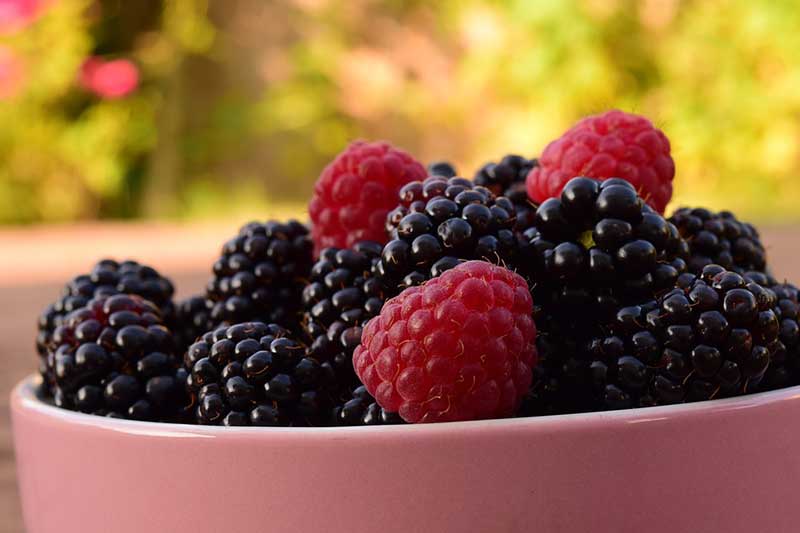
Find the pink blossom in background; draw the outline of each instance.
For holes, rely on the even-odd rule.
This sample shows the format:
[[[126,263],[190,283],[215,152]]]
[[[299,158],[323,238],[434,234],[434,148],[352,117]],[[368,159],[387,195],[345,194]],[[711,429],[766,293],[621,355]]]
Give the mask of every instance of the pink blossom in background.
[[[0,46],[0,100],[7,99],[13,97],[21,90],[25,77],[25,69],[22,60],[9,48]]]
[[[39,0],[0,0],[0,34],[8,34],[22,29],[31,23],[39,13],[43,3]]]
[[[139,72],[137,66],[131,61],[127,59],[119,59],[107,61],[99,57],[94,56],[86,59],[81,67],[80,76],[80,81],[83,87],[101,97],[109,99],[115,99],[127,96],[137,88],[139,81]]]

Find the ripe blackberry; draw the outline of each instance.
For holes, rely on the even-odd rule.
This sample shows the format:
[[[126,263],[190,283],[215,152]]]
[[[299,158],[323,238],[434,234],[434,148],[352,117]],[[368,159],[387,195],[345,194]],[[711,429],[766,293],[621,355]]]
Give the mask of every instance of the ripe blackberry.
[[[732,213],[725,211],[715,213],[703,208],[680,208],[669,219],[678,229],[681,235],[688,243],[691,255],[688,261],[689,272],[698,273],[708,264],[718,264],[729,270],[744,273],[749,271],[764,272],[767,266],[765,249],[760,240],[758,232],[752,225],[739,221]]]
[[[89,273],[77,276],[66,284],[59,299],[47,307],[39,317],[36,344],[37,351],[40,357],[40,372],[43,376],[46,390],[53,384],[53,376],[48,373],[46,359],[48,346],[52,338],[53,332],[61,325],[68,314],[86,305],[92,298],[117,294],[128,294],[141,296],[157,306],[165,322],[170,326],[174,319],[173,284],[169,279],[161,276],[154,268],[129,260],[119,262],[109,259],[104,259],[95,264]]]
[[[358,381],[352,366],[352,355],[361,338],[361,327],[366,321],[379,313],[386,299],[386,291],[379,279],[371,273],[380,259],[382,246],[377,242],[362,241],[350,249],[329,248],[322,251],[319,259],[311,270],[311,281],[303,290],[303,302],[305,310],[304,323],[310,342],[309,354],[320,361],[330,361],[335,369],[340,381],[344,384],[356,385]]]
[[[163,324],[157,307],[150,302],[134,295],[117,294],[110,296],[100,296],[91,300],[84,306],[70,313],[56,329],[48,346],[46,361],[47,373],[53,376],[53,401],[59,407],[94,414],[141,420],[171,420],[178,410],[181,397],[175,374],[177,365],[173,335]]]
[[[652,298],[673,286],[678,277],[686,268],[687,246],[674,226],[646,205],[628,182],[618,179],[602,181],[579,177],[572,180],[565,186],[560,198],[550,198],[539,206],[534,226],[525,232],[527,240],[522,253],[525,268],[534,284],[534,300],[548,313],[569,324],[597,324],[610,319],[620,306]]]
[[[430,176],[438,176],[446,178],[456,177],[458,173],[455,167],[450,163],[446,161],[437,161],[430,163],[427,167],[427,171]]]
[[[184,367],[189,374],[185,384],[196,403],[195,418],[198,423],[211,425],[296,426],[321,425],[327,422],[336,399],[337,383],[333,369],[328,362],[321,362],[308,355],[305,345],[291,338],[289,331],[277,325],[258,322],[246,322],[208,332],[197,342],[191,345],[184,358]]]
[[[211,329],[211,302],[203,296],[199,295],[195,295],[181,301],[176,305],[175,312],[175,323],[173,328],[174,334],[178,348],[178,353],[185,353],[186,349],[200,337],[204,333]]]
[[[504,197],[496,197],[485,187],[475,185],[469,180],[459,177],[447,178],[432,176],[422,182],[411,182],[400,190],[400,205],[387,216],[387,228],[392,239],[383,248],[381,261],[376,267],[377,273],[395,295],[402,288],[418,285],[466,260],[481,259],[497,264],[513,265],[518,244],[513,231],[517,215],[511,201]]]
[[[595,408],[615,409],[696,401],[743,394],[757,390],[774,357],[787,350],[781,340],[781,324],[776,308],[779,302],[776,293],[748,278],[716,265],[708,265],[698,277],[687,274],[682,275],[675,288],[654,301],[641,305],[623,308],[619,311],[610,336],[593,341],[588,350],[588,373],[596,401]]]
[[[345,402],[334,407],[332,414],[333,421],[333,425],[344,426],[362,426],[403,424],[405,423],[397,413],[392,413],[388,412],[379,406],[375,400],[368,392],[365,386],[360,385],[353,392],[351,397]]]
[[[312,247],[307,228],[296,220],[285,223],[271,221],[264,223],[252,222],[242,227],[237,236],[223,245],[221,257],[213,264],[213,277],[207,286],[206,296],[211,302],[209,330],[218,325],[252,321],[261,321],[278,324],[294,329],[299,321],[301,310],[301,294],[312,265]]]
[[[528,159],[519,155],[510,154],[505,156],[498,162],[491,162],[487,163],[479,169],[473,178],[473,182],[477,185],[486,187],[498,196],[502,195],[508,198],[515,206],[517,219],[516,226],[516,231],[524,231],[533,225],[536,212],[535,204],[529,199],[526,186],[526,179],[531,170],[539,165],[537,159]]]

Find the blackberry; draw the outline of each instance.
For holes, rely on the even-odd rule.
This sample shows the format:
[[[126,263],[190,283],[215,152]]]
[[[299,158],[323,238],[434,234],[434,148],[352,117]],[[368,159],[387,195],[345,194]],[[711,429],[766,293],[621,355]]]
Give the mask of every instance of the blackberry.
[[[297,328],[301,311],[301,294],[312,265],[312,245],[306,226],[296,221],[282,223],[271,221],[264,223],[252,222],[242,227],[237,236],[223,245],[221,257],[213,264],[213,277],[207,285],[206,296],[211,302],[209,330],[216,326],[251,321],[261,321],[280,324],[289,328]]]
[[[715,265],[708,265],[698,277],[688,274],[683,275],[674,288],[654,301],[621,309],[612,328],[612,335],[594,340],[588,348],[588,374],[596,400],[595,408],[615,409],[687,402],[739,395],[757,390],[774,357],[786,351],[781,339],[781,322],[775,308],[780,304],[776,293],[749,278]]]
[[[53,401],[59,407],[93,414],[141,420],[172,420],[179,409],[181,393],[175,373],[178,361],[174,354],[175,345],[172,334],[163,324],[158,308],[150,302],[134,295],[117,294],[110,296],[100,296],[91,300],[83,307],[71,312],[56,329],[48,346],[46,361],[48,374],[53,376]]]
[[[329,248],[322,251],[320,258],[311,270],[311,281],[303,290],[303,302],[305,310],[304,323],[310,342],[309,354],[320,361],[330,361],[342,383],[353,385],[358,383],[352,365],[352,355],[361,338],[361,327],[366,321],[379,313],[387,296],[387,291],[379,279],[371,273],[380,260],[382,246],[378,243],[363,240],[350,249]]]
[[[456,177],[458,173],[456,169],[451,163],[444,161],[438,161],[428,164],[427,169],[429,175],[434,176],[438,176],[446,178]]]
[[[52,339],[53,333],[62,323],[68,314],[87,305],[92,298],[117,294],[127,294],[140,296],[156,305],[163,319],[168,325],[172,325],[175,315],[173,300],[174,287],[169,279],[162,276],[153,268],[130,260],[120,262],[110,259],[103,259],[94,265],[90,272],[76,277],[66,284],[59,299],[47,307],[39,317],[36,346],[40,359],[39,369],[44,380],[45,390],[49,390],[54,382],[52,374],[48,373],[46,359],[48,346]]]
[[[203,334],[211,328],[211,302],[203,296],[199,295],[195,295],[177,303],[175,310],[175,317],[174,334],[178,348],[178,353],[185,353],[186,349],[193,343]]]
[[[520,155],[510,154],[505,156],[498,162],[488,162],[479,169],[473,178],[474,184],[486,187],[498,196],[505,196],[514,204],[516,211],[516,231],[524,231],[532,226],[535,220],[536,208],[535,204],[529,199],[526,187],[526,179],[531,170],[538,166],[538,159],[528,159]]]
[[[763,272],[767,269],[766,253],[757,231],[751,224],[741,222],[731,213],[727,211],[715,213],[703,208],[680,208],[669,219],[678,229],[681,235],[688,243],[691,254],[688,263],[688,270],[693,273],[699,273],[708,264],[717,264],[727,269],[742,273],[750,271]]]
[[[400,205],[387,216],[387,226],[391,239],[383,248],[381,261],[376,266],[376,271],[383,281],[396,292],[405,287],[417,285],[466,260],[481,259],[498,264],[513,265],[518,244],[513,230],[516,215],[513,204],[506,197],[495,197],[486,187],[476,186],[467,179],[456,177],[446,179],[439,176],[432,176],[422,182],[411,182],[400,190]]]
[[[333,425],[344,426],[362,426],[403,424],[405,423],[399,415],[395,413],[390,413],[386,411],[377,404],[375,400],[367,391],[365,386],[361,385],[354,390],[351,397],[343,403],[334,407],[332,414],[332,421]]]
[[[526,242],[522,251],[524,267],[532,281],[534,301],[563,324],[590,326],[609,320],[620,306],[653,298],[672,287],[680,274],[686,270],[687,245],[674,226],[646,205],[629,183],[620,179],[601,181],[580,177],[569,181],[559,198],[548,199],[538,207],[534,226],[525,232]]]
[[[328,422],[338,387],[333,369],[329,362],[321,362],[310,356],[304,344],[291,338],[289,331],[278,325],[259,322],[246,322],[208,332],[189,348],[184,358],[184,367],[189,374],[185,385],[196,403],[195,414],[196,422],[209,425],[310,426],[322,425]]]

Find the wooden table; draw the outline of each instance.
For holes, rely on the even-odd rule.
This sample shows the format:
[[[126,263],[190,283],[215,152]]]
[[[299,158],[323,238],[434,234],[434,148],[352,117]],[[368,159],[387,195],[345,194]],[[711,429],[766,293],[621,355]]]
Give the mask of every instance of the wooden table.
[[[224,238],[236,230],[237,223],[214,228],[202,227],[158,226],[136,224],[86,226],[45,231],[41,229],[0,231],[0,355],[3,364],[0,374],[0,533],[18,533],[23,531],[15,478],[15,472],[8,406],[8,397],[13,385],[36,368],[36,358],[33,346],[38,312],[57,296],[64,281],[75,272],[75,264],[89,265],[105,251],[116,255],[121,239],[130,255],[159,268],[173,278],[181,296],[199,292],[207,279],[211,261]],[[769,250],[775,275],[800,281],[800,228],[783,227],[764,230],[763,236]],[[74,244],[69,258],[62,257],[66,250],[59,244],[66,241]],[[72,250],[80,246],[80,251]]]

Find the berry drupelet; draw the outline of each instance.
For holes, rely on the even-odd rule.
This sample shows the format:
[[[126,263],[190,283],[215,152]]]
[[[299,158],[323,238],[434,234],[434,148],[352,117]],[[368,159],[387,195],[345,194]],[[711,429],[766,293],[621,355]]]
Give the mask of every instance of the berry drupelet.
[[[456,177],[458,173],[454,165],[446,161],[438,161],[430,163],[427,167],[427,171],[429,176],[438,176],[446,178]]]
[[[337,384],[333,369],[330,364],[308,356],[305,345],[291,338],[287,330],[277,325],[258,322],[246,322],[208,332],[189,348],[184,358],[184,367],[189,374],[185,385],[196,403],[195,418],[197,423],[209,425],[298,426],[321,425],[327,423],[334,403]]]
[[[539,165],[537,159],[528,159],[519,155],[510,154],[505,156],[498,162],[489,162],[482,166],[473,177],[473,182],[477,185],[486,187],[498,196],[504,196],[511,200],[515,207],[517,220],[515,230],[524,231],[533,225],[536,211],[535,204],[529,199],[526,186],[526,179],[531,170]]]
[[[211,319],[211,308],[213,304],[205,296],[199,295],[195,295],[177,303],[175,309],[175,319],[173,329],[174,334],[178,348],[178,353],[185,353],[188,346],[195,342],[199,337],[210,329]]]
[[[299,322],[301,311],[301,294],[312,265],[312,247],[307,228],[297,221],[282,223],[271,221],[264,223],[252,222],[241,228],[238,235],[224,245],[221,256],[213,265],[213,277],[207,286],[206,295],[211,302],[210,321],[206,331],[222,324],[230,324],[254,320],[280,324],[289,328],[295,328]]]
[[[538,207],[534,227],[524,232],[527,239],[523,252],[524,267],[534,284],[534,300],[548,313],[557,316],[561,324],[601,323],[611,318],[620,306],[652,298],[673,286],[679,275],[685,271],[688,249],[675,226],[647,206],[628,182],[620,179],[601,181],[580,177],[572,180],[565,186],[560,198],[550,198]]]
[[[375,267],[382,280],[396,291],[419,284],[434,277],[466,260],[476,259],[485,260],[496,264],[513,265],[518,244],[513,230],[516,220],[516,211],[511,201],[504,197],[495,197],[487,188],[475,185],[469,180],[457,177],[447,179],[440,176],[432,176],[422,182],[412,182],[400,190],[400,205],[387,216],[387,228],[392,240],[383,247],[381,262]]]
[[[703,208],[680,208],[669,219],[678,229],[681,235],[688,243],[691,255],[688,261],[689,272],[698,273],[708,264],[717,264],[727,269],[742,273],[751,271],[764,272],[767,266],[765,249],[760,240],[757,230],[751,225],[740,221],[731,213],[726,211],[715,213]]]
[[[708,265],[697,278],[690,274],[682,275],[675,288],[652,302],[620,309],[612,329],[613,335],[593,341],[589,348],[589,377],[596,400],[595,408],[616,409],[696,401],[743,394],[756,390],[775,357],[786,350],[781,340],[781,322],[776,311],[779,301],[775,292],[739,274],[715,265]]]
[[[172,334],[163,324],[158,309],[151,303],[135,295],[119,295],[95,297],[83,307],[70,313],[56,329],[48,346],[46,361],[48,374],[53,376],[53,402],[60,407],[94,414],[141,420],[171,420],[180,408],[181,396],[175,372],[177,365]]]
[[[154,268],[129,260],[119,262],[109,259],[104,259],[95,264],[89,273],[77,276],[67,283],[60,298],[46,308],[39,318],[36,346],[40,359],[40,371],[48,388],[53,382],[52,375],[48,375],[46,364],[47,349],[54,331],[61,325],[68,314],[86,305],[92,298],[117,294],[128,294],[140,296],[156,305],[164,321],[169,325],[173,323],[175,313],[173,301],[174,286],[170,280],[162,276]]]
[[[363,426],[405,424],[402,418],[396,413],[391,413],[383,409],[368,392],[365,386],[360,385],[353,392],[351,398],[341,404],[334,407],[332,414],[332,424],[339,426]]]
[[[362,327],[365,322],[379,313],[387,297],[385,286],[372,273],[380,259],[382,246],[377,242],[363,241],[356,244],[350,249],[329,248],[322,251],[319,259],[311,270],[311,281],[303,290],[303,302],[305,310],[304,325],[310,341],[309,354],[319,360],[330,361],[334,367],[340,382],[355,386],[358,382],[352,367],[352,353],[360,342]]]

